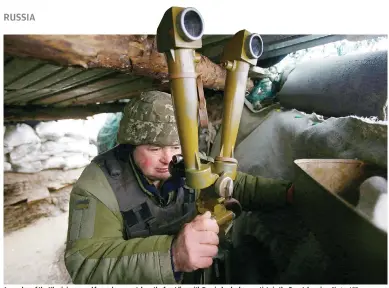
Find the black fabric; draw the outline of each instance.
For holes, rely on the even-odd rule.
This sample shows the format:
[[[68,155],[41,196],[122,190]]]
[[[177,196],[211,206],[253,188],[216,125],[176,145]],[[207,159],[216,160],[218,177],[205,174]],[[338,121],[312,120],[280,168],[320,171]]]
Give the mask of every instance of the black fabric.
[[[293,71],[289,74],[287,79],[277,96],[282,106],[288,109],[296,109],[308,113],[315,113],[329,117],[342,117],[352,115],[364,117],[377,117],[381,120],[387,120],[387,51],[375,51],[373,52],[363,53],[338,57],[332,57],[325,59],[316,59],[297,65]]]
[[[126,226],[131,227],[136,224],[138,223],[137,217],[136,216],[133,210],[131,210],[122,213],[124,218],[124,220],[126,224]]]
[[[265,246],[257,240],[254,236],[246,235],[239,246],[232,250],[231,261],[230,260],[231,268],[231,278],[232,283],[241,284],[270,284],[274,283],[277,272],[276,266],[272,261],[270,254],[270,248]]]

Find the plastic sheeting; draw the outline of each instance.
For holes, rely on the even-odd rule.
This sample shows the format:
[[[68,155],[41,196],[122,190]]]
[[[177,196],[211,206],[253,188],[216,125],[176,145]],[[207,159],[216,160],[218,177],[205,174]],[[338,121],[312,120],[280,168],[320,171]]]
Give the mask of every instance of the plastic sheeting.
[[[306,114],[296,110],[281,110],[275,104],[254,114],[245,105],[242,115],[234,157],[238,160],[240,171],[271,178],[280,178],[293,181],[296,169],[292,160],[307,158],[339,158],[358,159],[374,164],[383,169],[387,169],[387,123],[358,117],[325,118],[315,114]],[[278,270],[275,283],[286,284],[311,284],[342,283],[342,276],[332,269],[331,260],[322,249],[321,245],[313,233],[306,226],[296,210],[292,206],[274,211],[263,211],[244,212],[235,222],[233,230],[233,239],[234,245],[238,245],[244,235],[253,235],[270,250],[271,260]],[[210,156],[215,157],[220,151],[220,131],[219,131]]]
[[[280,101],[281,105],[289,109],[296,109],[309,113],[317,113],[326,116],[333,116],[340,117],[352,115],[363,117],[376,117],[382,120],[386,120],[387,108],[387,51],[377,51],[375,52],[363,53],[338,57],[333,57],[326,59],[317,59],[297,65],[293,71],[288,75],[287,79],[277,97]]]
[[[98,152],[99,154],[104,152],[116,146],[117,134],[120,123],[121,118],[122,120],[123,113],[121,112],[117,112],[119,113],[114,113],[109,116],[100,130],[99,130],[97,138],[97,144]]]

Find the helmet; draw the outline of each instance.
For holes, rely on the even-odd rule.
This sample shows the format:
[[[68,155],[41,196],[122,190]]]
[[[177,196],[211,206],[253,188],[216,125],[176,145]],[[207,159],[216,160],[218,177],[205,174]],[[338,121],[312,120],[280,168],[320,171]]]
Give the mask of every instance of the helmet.
[[[171,95],[167,93],[159,91],[147,91],[149,92],[144,92],[138,97],[131,98],[124,109],[123,116],[120,123],[118,134],[118,144],[129,144],[136,145],[149,144],[161,146],[180,145]]]

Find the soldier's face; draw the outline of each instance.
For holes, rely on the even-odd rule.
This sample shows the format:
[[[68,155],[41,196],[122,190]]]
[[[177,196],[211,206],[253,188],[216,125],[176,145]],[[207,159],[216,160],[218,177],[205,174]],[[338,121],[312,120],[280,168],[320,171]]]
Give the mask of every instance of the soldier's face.
[[[173,156],[177,154],[181,154],[181,146],[178,145],[174,146],[164,146],[144,145],[140,145],[135,148],[133,156],[136,164],[145,176],[151,180],[165,180],[171,176],[168,169],[169,164]]]

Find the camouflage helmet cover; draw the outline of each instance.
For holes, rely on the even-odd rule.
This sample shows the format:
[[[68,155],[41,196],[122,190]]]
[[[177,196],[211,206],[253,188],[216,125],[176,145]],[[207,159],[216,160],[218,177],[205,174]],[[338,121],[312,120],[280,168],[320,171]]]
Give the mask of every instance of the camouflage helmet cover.
[[[147,91],[149,92],[144,92],[138,97],[131,98],[125,107],[122,119],[121,120],[118,133],[118,144],[126,144],[139,145],[148,144],[162,146],[179,145],[180,143],[176,123],[171,95],[167,93],[159,91]]]

